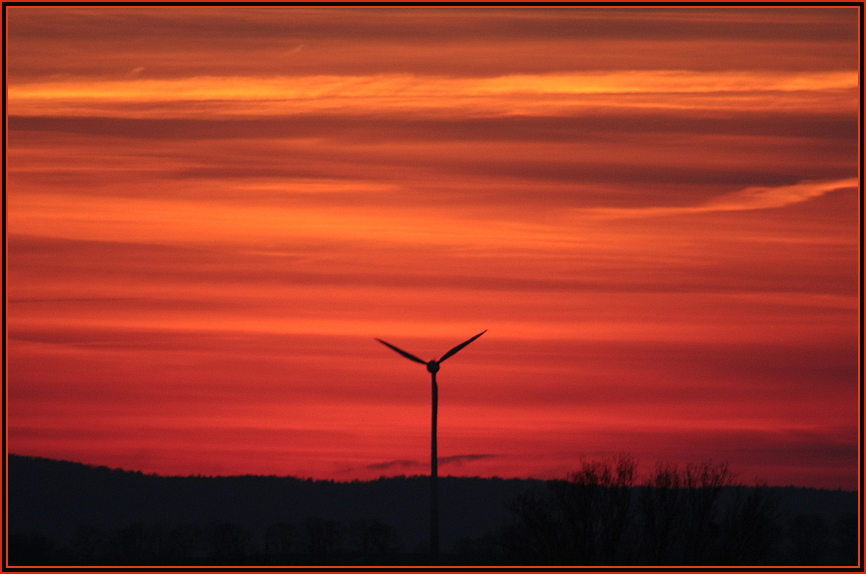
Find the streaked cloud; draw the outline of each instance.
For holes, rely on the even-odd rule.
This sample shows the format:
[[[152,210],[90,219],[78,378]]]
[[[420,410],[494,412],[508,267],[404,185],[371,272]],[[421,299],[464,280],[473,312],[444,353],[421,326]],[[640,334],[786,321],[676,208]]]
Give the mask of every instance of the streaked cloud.
[[[415,460],[395,460],[379,463],[370,464],[365,467],[371,470],[382,470],[403,469],[418,472],[429,467],[429,462],[422,462]],[[456,455],[444,457],[439,457],[438,462],[441,466],[453,465],[459,467],[463,467],[463,463],[494,458],[498,455],[486,454],[467,454],[465,455]]]
[[[178,115],[224,114],[238,116],[263,115],[293,115],[309,113],[414,113],[462,113],[476,116],[521,114],[530,115],[568,114],[601,105],[601,95],[605,104],[628,108],[653,106],[682,109],[777,109],[779,92],[796,94],[789,105],[815,108],[822,99],[806,95],[815,92],[849,92],[850,103],[856,102],[857,72],[847,71],[782,73],[750,72],[698,72],[691,70],[652,70],[569,74],[513,75],[490,78],[457,78],[403,74],[359,76],[237,77],[198,76],[179,79],[127,79],[119,81],[54,81],[37,84],[13,84],[8,87],[9,111],[15,115],[40,115],[46,109],[71,115],[89,114],[98,109],[102,115],[129,117],[160,117],[166,110],[153,108],[164,103],[200,102],[200,106],[189,112],[177,109]],[[725,97],[748,92],[748,99]],[[706,93],[707,101],[694,97]],[[150,111],[141,108],[142,103],[150,106]]]
[[[729,211],[778,208],[812,199],[828,193],[842,189],[857,189],[859,185],[859,178],[849,178],[844,180],[809,182],[802,182],[794,185],[771,188],[761,187],[752,187],[736,192],[721,196],[708,203],[705,208],[709,210]]]
[[[808,201],[828,193],[843,190],[857,190],[860,185],[859,178],[846,178],[846,179],[826,181],[805,181],[792,185],[773,187],[751,187],[718,196],[701,205],[680,207],[613,208],[590,209],[581,211],[591,216],[626,217],[644,217],[682,215],[712,212],[745,211],[781,208],[790,205]]]
[[[444,457],[439,457],[440,464],[445,465],[454,465],[460,467],[462,467],[464,463],[495,458],[499,455],[489,454],[466,454],[464,455],[455,455]]]
[[[425,465],[416,460],[396,460],[379,463],[376,463],[367,465],[366,468],[372,470],[410,469],[417,470],[424,468]]]

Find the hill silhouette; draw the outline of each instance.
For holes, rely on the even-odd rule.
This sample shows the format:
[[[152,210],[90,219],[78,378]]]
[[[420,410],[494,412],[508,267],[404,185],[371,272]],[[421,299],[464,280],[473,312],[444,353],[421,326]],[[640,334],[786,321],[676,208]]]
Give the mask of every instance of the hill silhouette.
[[[365,482],[339,482],[269,476],[198,476],[182,477],[153,475],[41,458],[8,455],[9,532],[43,535],[61,545],[72,545],[82,526],[111,531],[135,525],[160,525],[170,528],[188,525],[200,526],[230,524],[240,527],[252,538],[263,539],[268,527],[280,524],[298,525],[311,520],[331,521],[344,525],[359,522],[387,525],[399,549],[408,554],[417,553],[423,562],[428,539],[429,477],[394,477]],[[541,480],[495,479],[439,477],[442,548],[452,552],[461,539],[495,530],[510,519],[506,503]]]
[[[371,481],[339,482],[270,476],[168,477],[34,457],[11,455],[7,457],[9,565],[205,565],[220,564],[253,565],[333,564],[420,565],[427,561],[429,477],[391,477]],[[440,477],[441,549],[444,564],[579,563],[584,558],[596,563],[620,559],[647,564],[652,554],[636,550],[650,538],[638,527],[645,503],[662,490],[641,486],[622,488],[631,526],[608,554],[575,553],[586,533],[564,538],[563,508],[578,509],[576,515],[590,517],[609,512],[613,488],[576,482],[488,478]],[[810,564],[855,564],[857,557],[857,495],[853,492],[788,487],[761,489],[725,485],[709,526],[716,548],[728,535],[766,519],[774,538],[725,549],[751,548],[756,552],[747,563]],[[554,539],[568,547],[541,554],[531,538],[539,535],[531,521],[539,518],[557,531],[539,542],[542,547]],[[748,500],[769,503],[768,511],[754,519],[747,517]],[[682,560],[674,542],[670,553],[658,561]],[[719,560],[726,554],[706,554],[700,559]],[[706,492],[699,489],[680,489],[680,494]],[[728,525],[731,516],[739,517],[735,527]]]

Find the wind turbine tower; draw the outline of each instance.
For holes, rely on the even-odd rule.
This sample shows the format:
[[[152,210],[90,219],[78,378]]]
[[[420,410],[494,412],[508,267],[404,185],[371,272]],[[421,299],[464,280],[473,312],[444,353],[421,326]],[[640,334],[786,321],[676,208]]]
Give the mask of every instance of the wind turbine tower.
[[[438,360],[425,361],[383,340],[376,338],[375,340],[383,344],[412,361],[426,365],[427,371],[431,373],[432,401],[432,426],[431,449],[431,501],[430,524],[430,545],[431,561],[434,565],[438,562],[439,544],[438,501],[438,483],[437,430],[438,396],[438,387],[435,374],[440,370],[440,364],[461,350],[486,332],[485,330],[451,349]]]

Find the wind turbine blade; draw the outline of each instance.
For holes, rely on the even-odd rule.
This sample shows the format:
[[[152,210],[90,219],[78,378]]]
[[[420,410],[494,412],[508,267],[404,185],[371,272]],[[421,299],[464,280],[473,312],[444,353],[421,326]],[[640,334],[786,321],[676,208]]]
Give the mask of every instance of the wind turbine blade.
[[[485,330],[466,341],[456,346],[447,352],[438,362],[440,363],[455,354],[466,346],[485,333],[487,330]]]
[[[380,339],[376,338],[375,340],[385,345],[407,358],[413,361],[426,365],[428,361],[423,361],[423,360],[395,346]]]

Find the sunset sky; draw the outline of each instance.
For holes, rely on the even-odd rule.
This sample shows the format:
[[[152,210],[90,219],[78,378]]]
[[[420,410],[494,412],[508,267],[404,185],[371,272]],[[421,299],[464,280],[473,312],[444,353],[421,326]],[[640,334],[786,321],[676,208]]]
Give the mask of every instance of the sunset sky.
[[[7,7],[7,451],[167,475],[268,474],[346,480],[429,473],[430,389],[428,372],[373,340],[376,336],[429,360],[486,328],[487,333],[444,364],[439,376],[439,474],[555,478],[577,469],[582,460],[630,453],[647,473],[658,463],[726,462],[741,482],[856,489],[859,445],[860,17],[859,8],[715,7],[667,8]]]

